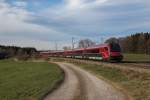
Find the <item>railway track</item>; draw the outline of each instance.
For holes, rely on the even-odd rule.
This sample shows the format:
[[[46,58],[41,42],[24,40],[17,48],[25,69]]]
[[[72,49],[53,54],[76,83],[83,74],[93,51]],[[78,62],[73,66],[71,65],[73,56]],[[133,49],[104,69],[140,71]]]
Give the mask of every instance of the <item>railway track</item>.
[[[78,62],[90,64],[94,64],[101,65],[109,67],[116,67],[122,69],[130,69],[136,71],[142,72],[146,72],[150,73],[150,63],[138,63],[132,62],[134,63],[131,62],[127,63],[129,62],[115,63],[111,63],[99,61],[84,60],[78,59],[64,58],[56,58],[54,59],[66,60],[64,61],[74,62]]]

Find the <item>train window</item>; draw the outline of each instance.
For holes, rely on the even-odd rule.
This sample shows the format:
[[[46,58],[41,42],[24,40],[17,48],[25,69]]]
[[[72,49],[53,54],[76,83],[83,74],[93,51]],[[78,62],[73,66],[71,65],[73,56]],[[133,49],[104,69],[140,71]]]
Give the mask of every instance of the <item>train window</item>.
[[[120,52],[121,50],[120,45],[116,43],[112,43],[111,46],[111,51],[114,52]]]
[[[107,51],[108,51],[108,48],[107,47],[103,48]]]
[[[101,48],[100,50],[101,52],[105,52],[105,48]]]

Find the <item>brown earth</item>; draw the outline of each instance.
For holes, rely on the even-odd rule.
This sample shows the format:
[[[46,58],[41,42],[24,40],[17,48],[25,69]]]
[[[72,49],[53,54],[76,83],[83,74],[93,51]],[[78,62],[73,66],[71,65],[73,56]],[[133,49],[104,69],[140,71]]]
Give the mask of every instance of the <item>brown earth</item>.
[[[127,96],[115,88],[111,85],[104,81],[98,78],[94,75],[72,64],[66,63],[56,63],[59,64],[61,68],[65,71],[65,79],[61,86],[56,90],[52,93],[48,95],[47,96],[44,100],[128,100]]]

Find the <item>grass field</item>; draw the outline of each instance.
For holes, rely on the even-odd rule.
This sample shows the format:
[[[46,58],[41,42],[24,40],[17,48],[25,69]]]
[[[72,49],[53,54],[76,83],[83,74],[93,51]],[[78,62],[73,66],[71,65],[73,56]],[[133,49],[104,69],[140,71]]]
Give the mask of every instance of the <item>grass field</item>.
[[[4,61],[0,61],[0,100],[38,100],[40,99],[47,93],[56,86],[56,84],[62,80],[63,80],[63,75],[62,71],[58,68],[58,66],[54,64],[50,64],[45,62],[17,62],[5,60],[6,61],[2,60]]]
[[[128,61],[141,62],[150,62],[150,55],[140,54],[124,54],[124,61]]]
[[[147,73],[140,73],[135,71],[127,70],[123,70],[115,68],[111,68],[104,66],[97,65],[93,64],[88,64],[73,62],[76,64],[80,66],[80,67],[89,71],[96,74],[97,76],[101,77],[101,76],[108,80],[112,82],[112,84],[116,84],[116,85],[118,84],[121,88],[122,86],[123,90],[127,91],[127,92],[130,96],[134,98],[134,100],[150,100],[150,72],[149,74]]]

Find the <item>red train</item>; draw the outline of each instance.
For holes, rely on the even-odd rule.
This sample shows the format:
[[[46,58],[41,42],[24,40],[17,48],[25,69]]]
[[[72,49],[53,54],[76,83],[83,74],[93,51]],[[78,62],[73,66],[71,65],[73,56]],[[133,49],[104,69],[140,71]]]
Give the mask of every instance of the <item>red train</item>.
[[[118,62],[122,61],[123,57],[121,50],[120,45],[116,43],[110,43],[108,44],[109,43],[105,44],[97,45],[96,46],[85,48],[74,50],[70,50],[58,52],[41,52],[41,55],[44,57],[64,57],[69,58],[84,59],[96,60],[109,61],[118,61]]]

